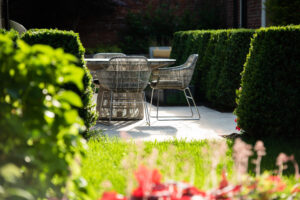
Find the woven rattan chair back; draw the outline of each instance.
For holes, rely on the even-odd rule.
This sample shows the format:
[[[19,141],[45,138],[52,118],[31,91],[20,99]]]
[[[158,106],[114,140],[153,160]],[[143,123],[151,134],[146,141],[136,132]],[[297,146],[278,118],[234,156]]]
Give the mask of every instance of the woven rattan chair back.
[[[191,81],[195,67],[198,58],[198,54],[194,54],[190,55],[185,63],[179,66],[173,67],[164,68],[160,68],[155,70],[153,70],[152,75],[151,87],[157,89],[184,89],[188,87]]]
[[[120,57],[125,57],[126,55],[122,53],[96,53],[98,54],[94,54],[93,57],[94,58],[105,58]],[[97,74],[96,71],[91,71],[91,74],[93,78],[94,82],[94,84],[97,84],[98,80]]]
[[[128,57],[115,57],[111,58],[109,62],[109,66],[104,70],[97,72],[100,84],[105,88],[114,92],[139,92],[143,91],[146,87],[148,83],[151,72],[151,69],[146,58],[144,57],[132,57],[126,56]]]
[[[159,91],[166,89],[174,89],[183,91],[190,109],[191,111],[191,116],[179,116],[183,118],[180,118],[175,119],[174,116],[164,116],[164,120],[200,120],[200,114],[198,109],[196,105],[191,92],[189,88],[189,85],[191,81],[198,57],[198,53],[190,55],[185,63],[179,66],[162,68],[159,68],[153,71],[150,83],[152,89],[151,98],[151,105],[152,105],[154,90],[158,90],[157,95],[157,111],[156,116],[157,120],[162,120],[158,118],[159,98]],[[190,101],[192,102],[196,110],[198,117],[194,118],[194,114],[191,106]],[[151,112],[151,107],[150,108],[150,114]]]

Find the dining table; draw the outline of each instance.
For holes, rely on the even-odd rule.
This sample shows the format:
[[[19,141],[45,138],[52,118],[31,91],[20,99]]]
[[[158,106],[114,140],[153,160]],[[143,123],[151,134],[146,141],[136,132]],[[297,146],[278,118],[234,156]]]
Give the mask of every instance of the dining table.
[[[99,115],[99,120],[105,120],[109,118],[109,115],[112,115],[112,120],[140,120],[144,118],[144,112],[143,105],[139,104],[133,104],[135,103],[128,104],[126,103],[130,98],[130,102],[139,102],[144,99],[142,93],[114,93],[114,100],[119,102],[120,107],[113,108],[113,111],[110,111],[110,92],[105,89],[106,88],[101,87],[101,81],[99,81],[100,85],[99,85],[96,110],[98,111]],[[91,72],[91,73],[95,73],[95,71],[102,70],[106,69],[109,65],[109,58],[85,58],[85,60],[87,67]],[[176,61],[176,59],[162,58],[147,58],[148,63],[152,70],[159,68],[168,66],[174,64]]]
[[[94,71],[104,69],[109,65],[109,58],[85,58],[85,59],[88,69]],[[147,58],[147,60],[151,68],[154,69],[171,65],[175,63],[176,61],[176,59],[162,58]]]

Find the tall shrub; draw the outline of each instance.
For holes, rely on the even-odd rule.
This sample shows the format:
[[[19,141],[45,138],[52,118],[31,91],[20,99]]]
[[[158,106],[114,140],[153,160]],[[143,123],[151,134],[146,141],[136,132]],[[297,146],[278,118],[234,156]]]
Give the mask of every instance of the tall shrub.
[[[286,27],[273,27],[260,29],[255,33],[251,43],[250,51],[247,58],[242,76],[241,90],[238,101],[238,106],[235,112],[238,117],[238,125],[248,134],[262,137],[266,135],[286,135],[297,136],[299,131],[300,117],[299,119],[300,109],[300,53],[300,26],[288,26]]]
[[[205,77],[203,85],[205,88],[205,96],[207,100],[211,102],[215,105],[217,102],[215,101],[217,94],[217,84],[219,77],[220,72],[224,66],[224,62],[227,50],[227,41],[228,37],[231,32],[232,31],[219,30],[221,31],[214,31],[211,35],[211,41],[215,44],[211,44],[213,45],[211,51],[208,52],[206,60],[207,60],[207,73]]]
[[[85,71],[83,80],[84,90],[80,91],[70,84],[66,85],[65,87],[74,91],[81,97],[83,103],[83,107],[78,109],[80,115],[84,120],[85,126],[89,129],[95,123],[97,118],[97,114],[95,110],[95,106],[92,100],[93,92],[91,86],[92,82],[92,78],[90,73],[86,66],[84,59],[84,49],[79,38],[78,34],[71,31],[65,31],[50,29],[33,29],[26,32],[22,35],[22,39],[29,44],[44,44],[49,45],[54,48],[62,48],[66,52],[74,55],[78,58],[75,64],[81,67]]]
[[[205,54],[207,46],[209,43],[209,42],[211,35],[211,31],[195,31],[194,33],[196,36],[194,44],[192,50],[191,54],[194,52],[198,54],[198,60],[196,64],[192,81],[195,87],[195,98],[198,102],[199,100],[203,101],[204,93],[204,88],[201,82],[201,78],[203,77],[205,70],[205,69],[201,67],[205,58]]]
[[[210,35],[209,40],[205,49],[202,61],[203,62],[199,63],[199,73],[198,77],[199,81],[199,93],[202,97],[202,99],[206,99],[207,88],[208,78],[208,73],[212,64],[214,54],[216,43],[216,37],[212,37],[212,36],[214,32],[213,30],[212,33]]]
[[[79,131],[84,128],[83,122],[78,113],[73,107],[82,107],[82,101],[76,93],[62,88],[63,84],[72,83],[80,91],[84,90],[82,80],[85,71],[73,64],[77,59],[72,55],[64,53],[61,49],[55,50],[48,46],[40,45],[29,46],[19,39],[15,41],[8,36],[0,35],[0,107],[0,189],[0,199],[44,199],[48,197],[54,197],[61,198],[65,195],[72,199],[69,195],[78,181],[77,173],[80,169],[78,164],[81,154],[78,147],[81,143]]]
[[[235,98],[236,100],[236,90],[239,88],[241,79],[241,73],[243,69],[243,66],[246,60],[246,57],[249,51],[250,44],[250,40],[255,30],[247,29],[238,29],[234,30],[231,30],[226,42],[226,48],[224,48],[225,51],[224,60],[219,64],[222,65],[219,74],[215,83],[215,97],[209,100],[216,106],[225,109],[234,109],[236,106]]]
[[[177,59],[176,64],[182,64],[190,54],[196,53],[199,55],[192,81],[195,88],[194,94],[197,101],[205,101],[213,106],[222,110],[232,110],[236,105],[235,100],[236,96],[235,91],[239,88],[241,78],[240,74],[242,70],[247,54],[249,50],[250,40],[253,34],[254,30],[248,29],[231,29],[227,30],[212,30],[186,31],[176,32],[174,35],[171,57]]]

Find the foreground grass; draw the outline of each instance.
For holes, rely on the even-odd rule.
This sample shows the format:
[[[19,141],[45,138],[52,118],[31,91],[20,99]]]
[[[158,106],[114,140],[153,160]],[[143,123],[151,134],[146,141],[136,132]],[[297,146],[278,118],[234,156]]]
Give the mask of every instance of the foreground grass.
[[[86,157],[82,162],[82,176],[87,180],[89,187],[93,188],[98,196],[92,198],[96,198],[106,190],[114,190],[122,194],[128,194],[136,185],[134,177],[134,172],[140,164],[144,164],[152,168],[158,168],[162,173],[164,181],[173,180],[190,182],[199,188],[208,189],[217,182],[223,168],[226,168],[230,176],[233,163],[230,149],[224,152],[220,152],[222,164],[215,166],[216,170],[212,170],[214,164],[211,160],[211,144],[206,141],[195,141],[191,142],[179,141],[157,142],[148,142],[142,143],[126,142],[116,139],[101,138],[97,140],[90,140],[88,143],[89,148],[87,151]],[[216,180],[211,179],[212,175]],[[107,181],[111,182],[108,185]]]
[[[188,142],[182,141],[152,142],[146,142],[142,143],[136,142],[126,142],[119,139],[110,139],[103,137],[89,141],[86,156],[82,161],[82,175],[88,183],[91,190],[90,195],[93,199],[97,199],[104,191],[113,190],[119,193],[128,195],[136,185],[134,173],[138,166],[143,163],[151,168],[158,168],[162,173],[164,181],[172,180],[189,182],[199,188],[205,190],[216,187],[219,180],[222,169],[226,169],[230,180],[233,176],[233,170],[232,149],[233,141],[227,140],[228,149],[220,148],[221,144],[209,141],[196,141]],[[262,165],[263,170],[271,171],[275,169],[276,156],[281,152],[285,152],[288,154],[294,153],[297,161],[299,160],[300,152],[296,141],[275,142],[273,138],[264,140],[267,150],[267,156],[263,158]],[[285,173],[284,179],[292,185],[295,184],[293,167],[289,165],[289,169]],[[253,174],[254,166],[250,164],[249,174]],[[254,140],[248,140],[247,143],[254,144]]]

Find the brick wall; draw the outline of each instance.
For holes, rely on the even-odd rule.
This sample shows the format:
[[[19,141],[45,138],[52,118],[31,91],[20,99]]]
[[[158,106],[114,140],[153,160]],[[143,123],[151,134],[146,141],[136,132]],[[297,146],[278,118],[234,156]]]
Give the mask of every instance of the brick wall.
[[[261,0],[248,0],[247,3],[247,27],[250,28],[259,28],[261,25]]]
[[[244,28],[259,28],[261,25],[261,0],[249,0],[245,1],[247,3],[246,8],[247,6],[247,26]],[[240,0],[229,0],[227,1],[226,2],[226,24],[228,28],[236,28],[240,27],[241,22],[240,13]]]

